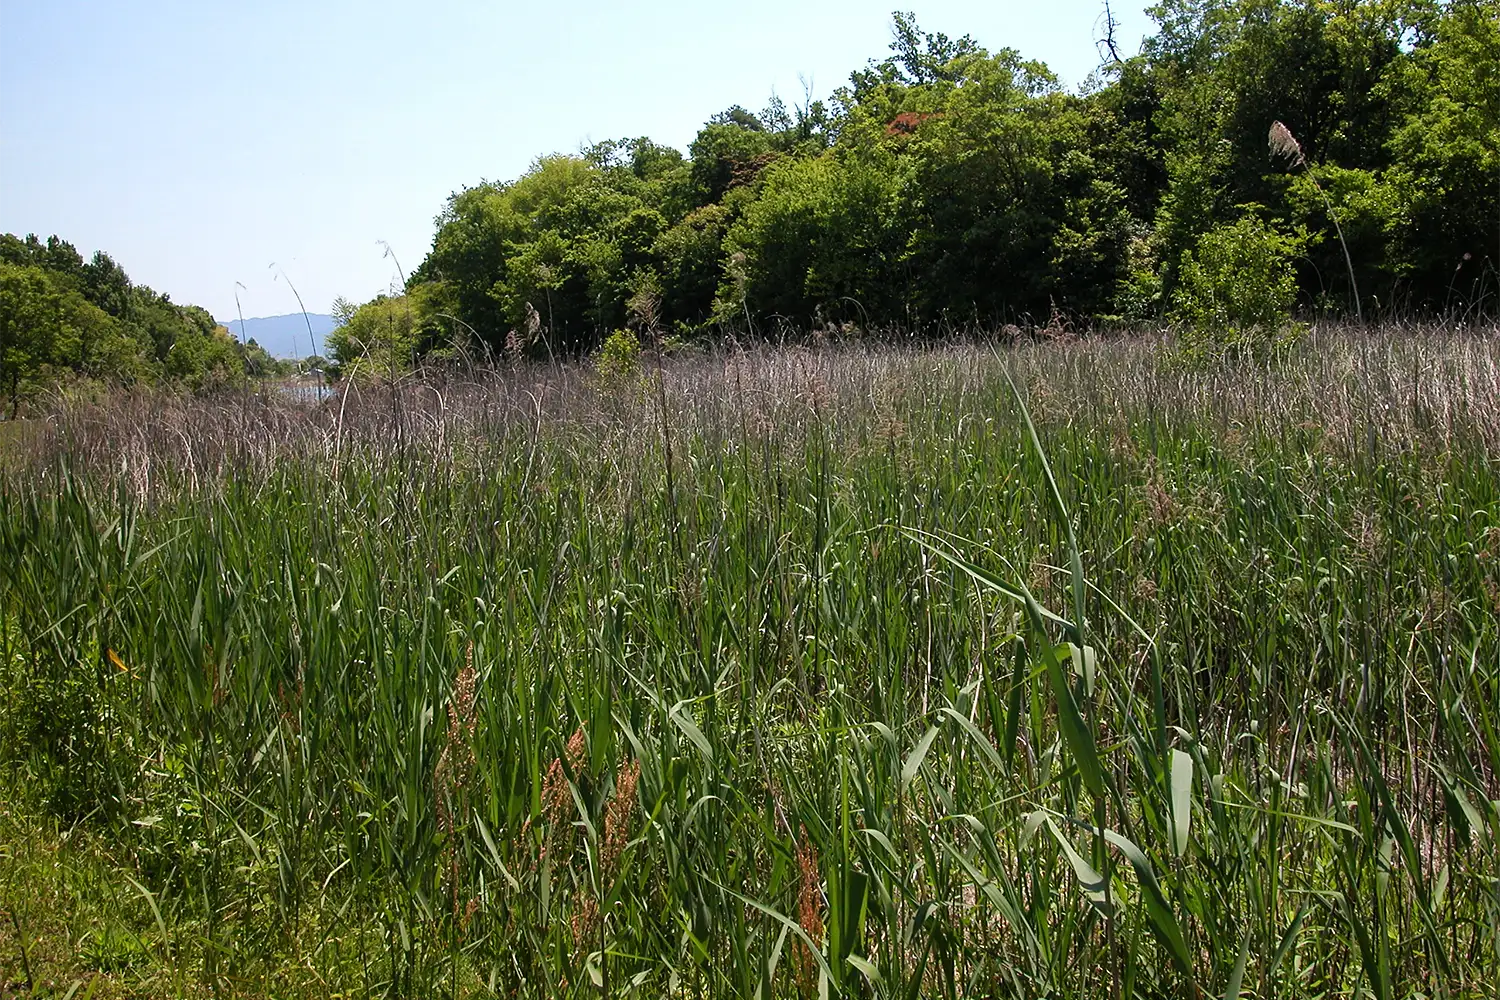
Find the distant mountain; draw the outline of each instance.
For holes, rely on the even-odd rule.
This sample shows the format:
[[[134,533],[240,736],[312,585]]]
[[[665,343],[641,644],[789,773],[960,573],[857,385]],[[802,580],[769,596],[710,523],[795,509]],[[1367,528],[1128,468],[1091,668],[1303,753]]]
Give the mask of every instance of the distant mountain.
[[[243,342],[253,339],[275,358],[305,357],[313,353],[326,355],[325,336],[337,326],[334,317],[326,314],[307,314],[306,320],[301,312],[292,314],[245,319],[242,329],[240,320],[219,321]],[[308,326],[310,322],[314,344],[309,343]]]

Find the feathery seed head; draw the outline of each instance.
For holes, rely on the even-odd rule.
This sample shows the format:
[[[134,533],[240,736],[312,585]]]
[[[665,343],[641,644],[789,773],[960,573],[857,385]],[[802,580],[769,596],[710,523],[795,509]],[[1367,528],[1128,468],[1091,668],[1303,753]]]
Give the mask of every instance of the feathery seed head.
[[[1278,120],[1272,123],[1269,132],[1268,142],[1270,153],[1273,159],[1285,159],[1293,166],[1304,166],[1306,161],[1304,153],[1300,144],[1286,125]]]
[[[801,831],[797,848],[798,880],[798,924],[813,943],[821,948],[824,936],[822,909],[821,875],[817,848],[811,841],[804,826]],[[802,996],[816,995],[816,966],[806,945],[798,939],[795,950],[797,974]]]
[[[640,769],[639,763],[634,760],[622,763],[616,778],[615,792],[606,811],[604,827],[604,842],[601,856],[603,872],[613,875],[620,857],[629,839],[631,819],[636,805],[636,792]]]

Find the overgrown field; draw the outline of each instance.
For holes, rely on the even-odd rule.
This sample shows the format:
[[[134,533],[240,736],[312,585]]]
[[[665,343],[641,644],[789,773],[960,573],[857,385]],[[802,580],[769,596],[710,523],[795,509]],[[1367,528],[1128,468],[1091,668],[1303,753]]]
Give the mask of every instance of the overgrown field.
[[[636,374],[531,368],[365,389],[315,407],[251,396],[205,401],[130,399],[63,410],[0,467],[0,751],[0,995],[38,996],[1325,997],[1494,997],[1500,967],[1500,338],[1429,331],[1315,335],[1281,363],[1186,369],[1150,342],[755,350],[678,358]]]

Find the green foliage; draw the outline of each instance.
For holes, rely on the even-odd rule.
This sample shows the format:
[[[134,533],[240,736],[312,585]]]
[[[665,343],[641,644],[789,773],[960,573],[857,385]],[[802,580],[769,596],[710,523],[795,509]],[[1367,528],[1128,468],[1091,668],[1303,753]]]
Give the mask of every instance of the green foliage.
[[[518,330],[554,354],[590,348],[608,331],[623,324],[631,274],[664,263],[663,235],[677,220],[686,167],[655,147],[637,142],[629,166],[615,163],[615,154],[595,147],[590,158],[550,157],[538,161],[526,175],[509,185],[486,185],[454,195],[440,223],[432,254],[411,278],[414,294],[424,284],[436,285],[416,310],[418,327],[430,322],[437,311],[456,315],[496,350],[503,348],[510,330]],[[531,322],[541,323],[535,338],[526,331]],[[688,287],[683,297],[702,296]]]
[[[412,288],[430,288],[415,325],[462,324],[495,352],[519,340],[539,356],[585,354],[626,322],[633,275],[648,270],[661,276],[662,321],[673,330],[772,329],[829,320],[945,329],[957,322],[1151,319],[1175,308],[1182,264],[1208,232],[1237,222],[1244,204],[1260,205],[1267,222],[1285,231],[1307,230],[1290,310],[1355,315],[1449,310],[1488,315],[1497,308],[1500,141],[1498,0],[1166,0],[1151,9],[1157,28],[1139,55],[1101,67],[1077,94],[1065,92],[1047,68],[1012,51],[921,29],[911,14],[895,14],[890,55],[857,71],[825,101],[771,102],[759,114],[737,105],[711,117],[683,154],[640,138],[597,143],[578,156],[545,156],[512,183],[482,183],[452,196]],[[1267,129],[1284,121],[1302,144],[1295,170],[1266,152]]]
[[[860,157],[828,153],[812,160],[788,161],[769,171],[760,197],[752,203],[724,241],[727,252],[741,256],[749,307],[760,315],[775,314],[805,325],[823,308],[856,315],[859,308],[883,313],[901,301],[903,270],[900,259],[907,238],[901,224],[901,179],[890,156]],[[720,291],[727,299],[739,295],[732,283]]]
[[[595,370],[606,382],[612,384],[628,382],[638,378],[641,372],[641,346],[636,334],[629,330],[617,330],[604,340],[595,359]]]
[[[692,160],[692,175],[699,205],[719,202],[731,188],[752,183],[761,171],[776,158],[771,137],[752,116],[742,112],[743,117],[710,124],[700,131],[689,147]]]
[[[415,308],[411,295],[397,296],[382,295],[356,308],[342,300],[336,303],[335,318],[339,325],[326,337],[326,348],[341,373],[352,378],[392,379],[410,370],[418,356],[418,331]]]
[[[1329,338],[1281,365],[1187,370],[1143,341],[727,352],[672,361],[649,392],[604,395],[575,368],[397,387],[376,406],[349,405],[331,462],[327,424],[284,402],[173,400],[59,411],[55,446],[0,478],[0,946],[11,983],[24,936],[41,990],[139,997],[755,997],[1237,997],[1486,997],[1498,963],[1494,879],[1500,867],[1500,676],[1495,659],[1500,578],[1500,403],[1489,389],[1500,341],[1446,331]],[[418,448],[389,434],[395,416],[434,433]]]
[[[206,312],[196,307],[189,307],[182,312],[188,323],[187,331],[173,333],[163,359],[163,370],[167,378],[193,391],[202,392],[231,386],[243,380],[245,359],[244,350],[225,328],[217,326]]]
[[[661,234],[658,244],[661,260],[660,272],[664,278],[663,307],[665,314],[688,326],[700,322],[712,310],[719,284],[724,274],[725,238],[735,213],[720,203],[693,210]]]
[[[1396,188],[1375,171],[1323,166],[1315,175],[1301,170],[1291,177],[1285,191],[1286,219],[1297,229],[1330,235],[1304,248],[1314,274],[1329,284],[1306,289],[1302,298],[1320,310],[1334,314],[1349,308],[1344,276],[1352,265],[1359,288],[1391,287],[1381,277],[1397,273],[1411,274],[1404,265],[1398,248],[1407,208]]]
[[[262,379],[283,377],[291,373],[292,367],[291,363],[276,358],[257,343],[256,339],[252,338],[243,345],[242,357],[246,376],[252,379]]]
[[[1160,313],[1164,295],[1163,278],[1159,247],[1150,232],[1137,232],[1127,244],[1123,272],[1115,291],[1114,300],[1118,313],[1110,318],[1129,323],[1144,323]]]
[[[1183,258],[1174,299],[1174,316],[1182,326],[1184,346],[1192,353],[1221,354],[1238,352],[1261,353],[1284,342],[1291,331],[1291,310],[1297,289],[1294,261],[1301,251],[1306,238],[1282,233],[1253,216],[1247,216],[1232,224],[1217,227],[1201,236],[1194,250]]]
[[[22,397],[34,390],[43,377],[53,356],[56,343],[62,336],[64,321],[60,297],[42,268],[0,264],[0,389],[9,401],[10,416],[14,417]]]
[[[1483,303],[1484,297],[1494,298],[1500,268],[1500,132],[1500,1],[1469,0],[1451,4],[1435,22],[1432,42],[1415,50],[1399,74],[1393,74],[1385,89],[1407,112],[1387,142],[1392,164],[1384,177],[1392,190],[1388,197],[1397,207],[1389,230],[1391,270],[1416,287],[1441,292],[1444,308]]]
[[[44,387],[71,380],[107,385],[160,381],[193,391],[209,391],[243,381],[250,366],[257,375],[272,376],[279,370],[265,352],[240,344],[199,306],[180,306],[149,288],[132,284],[122,268],[101,250],[86,263],[72,245],[53,235],[44,243],[34,235],[23,238],[0,233],[0,382],[0,388],[13,413],[24,399]]]
[[[908,138],[899,131],[886,141],[900,148],[912,174],[910,193],[916,208],[909,239],[910,297],[922,315],[935,317],[951,311],[1018,318],[1046,312],[1059,279],[1091,252],[1085,245],[1098,235],[1083,216],[1089,196],[1108,195],[1085,175],[1091,168],[1088,155],[1076,147],[1084,132],[1077,102],[1057,92],[1056,81],[1038,64],[1025,62],[1009,49],[991,57],[976,52],[952,70],[954,84],[937,84],[940,99]],[[1080,242],[1076,229],[1091,231]]]
[[[115,809],[117,788],[110,788],[112,755],[120,750],[104,705],[100,654],[93,650],[53,647],[34,651],[24,669],[7,669],[0,680],[0,691],[9,707],[0,734],[0,766],[23,766],[34,779],[21,791],[29,805],[70,821]],[[13,636],[0,649],[15,650]]]

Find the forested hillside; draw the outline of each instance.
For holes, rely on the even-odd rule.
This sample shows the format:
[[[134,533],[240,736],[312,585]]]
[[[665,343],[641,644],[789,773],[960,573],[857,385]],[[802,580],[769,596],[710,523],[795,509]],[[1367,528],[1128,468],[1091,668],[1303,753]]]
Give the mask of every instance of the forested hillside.
[[[273,371],[277,363],[252,343],[242,346],[201,307],[177,305],[166,295],[132,283],[124,269],[102,250],[86,262],[73,245],[55,235],[45,240],[0,233],[0,395],[9,416],[14,416],[23,400],[43,386],[72,378],[122,384],[165,381],[196,390],[231,384]]]
[[[1135,57],[1107,61],[1079,93],[1066,91],[1047,67],[1013,50],[923,31],[911,16],[897,14],[890,56],[871,62],[825,100],[773,101],[758,114],[736,106],[712,117],[683,154],[643,138],[598,143],[575,155],[545,155],[516,181],[475,183],[450,196],[429,255],[409,278],[407,300],[384,298],[346,312],[343,333],[329,338],[336,357],[386,354],[407,360],[462,339],[545,354],[585,351],[628,322],[632,297],[666,328],[687,335],[708,327],[761,330],[849,323],[915,329],[971,323],[1141,321],[1201,306],[1185,279],[1198,266],[1234,270],[1233,248],[1255,241],[1272,272],[1285,268],[1300,311],[1351,316],[1495,313],[1500,232],[1500,2],[1487,0],[1167,0],[1151,10],[1158,29]]]

